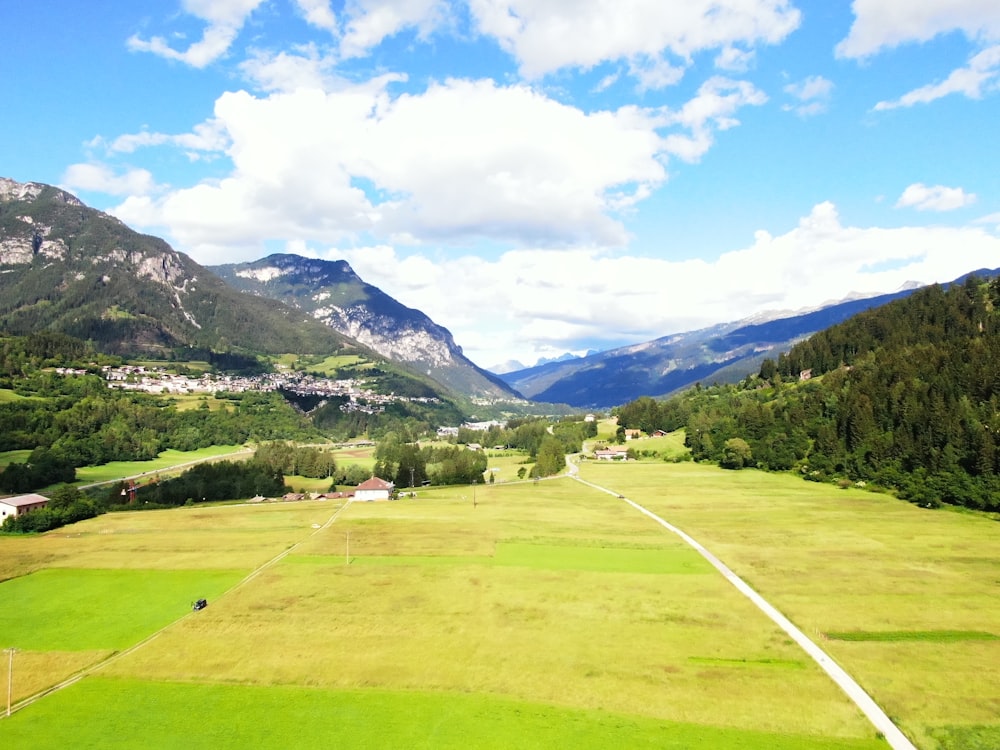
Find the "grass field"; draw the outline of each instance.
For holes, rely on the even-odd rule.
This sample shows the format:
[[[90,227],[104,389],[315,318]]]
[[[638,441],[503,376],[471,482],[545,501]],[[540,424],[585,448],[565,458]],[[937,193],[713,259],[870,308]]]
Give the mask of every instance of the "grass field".
[[[115,481],[124,477],[135,477],[163,472],[209,458],[222,457],[238,458],[230,454],[242,453],[246,450],[244,446],[232,445],[230,446],[214,446],[194,451],[179,451],[171,449],[161,452],[156,459],[149,461],[117,461],[98,466],[81,467],[77,469],[77,484],[86,485]]]
[[[584,477],[619,491],[688,532],[709,548],[836,658],[922,747],[1000,748],[1000,671],[982,667],[1000,663],[1000,529],[994,519],[961,511],[921,509],[886,496],[752,471],[726,472],[693,463],[658,468],[641,464],[603,465],[585,464]]]
[[[23,396],[10,389],[4,389],[0,388],[0,403],[16,401],[26,400],[33,397]]]
[[[14,698],[23,698],[173,624],[73,685],[0,720],[0,747],[389,747],[885,748],[861,714],[805,654],[679,539],[614,497],[564,479],[478,487],[474,506],[471,487],[424,488],[414,500],[341,506],[333,502],[190,508],[103,516],[35,538],[0,537],[0,628],[17,648]],[[691,464],[586,462],[583,475],[638,500],[699,538],[835,656],[926,750],[996,747],[999,686],[985,665],[1000,663],[996,587],[1000,574],[994,521],[966,514],[922,511],[888,498],[753,472],[727,472]],[[116,590],[122,599],[103,614],[87,608]],[[208,596],[209,608],[193,614],[187,604],[197,596]],[[149,617],[126,616],[148,598]],[[283,551],[289,555],[243,579]]]
[[[24,463],[29,457],[32,451],[30,450],[14,450],[10,451],[0,452],[0,469],[4,468],[11,463]]]

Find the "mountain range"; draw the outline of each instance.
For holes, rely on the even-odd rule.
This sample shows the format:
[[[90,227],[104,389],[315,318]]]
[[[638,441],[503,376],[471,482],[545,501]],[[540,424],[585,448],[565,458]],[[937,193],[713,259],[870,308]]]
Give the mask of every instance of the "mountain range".
[[[359,354],[472,403],[525,405],[523,399],[578,408],[608,408],[645,396],[662,397],[698,383],[735,382],[758,370],[762,361],[789,350],[793,344],[858,313],[913,293],[911,287],[894,293],[824,305],[814,310],[765,320],[759,316],[580,357],[557,360],[496,375],[468,360],[447,329],[360,279],[345,261],[326,261],[278,253],[255,262],[203,267],[159,238],[135,232],[114,217],[88,207],[71,194],[52,186],[0,178],[0,330],[23,335],[50,328],[92,342],[103,351],[125,355],[177,356],[183,349],[274,355],[292,353],[321,357],[349,353]],[[996,271],[976,271],[977,276],[995,276]]]
[[[579,358],[549,363],[500,375],[506,382],[527,398],[537,401],[567,404],[573,407],[600,409],[622,404],[643,396],[664,397],[699,383],[707,384],[736,382],[757,371],[765,358],[775,359],[799,341],[865,311],[912,294],[921,285],[909,284],[898,292],[826,304],[814,310],[763,320],[761,316],[668,336]],[[950,283],[960,283],[971,274],[988,279],[997,275],[1000,271],[981,269]]]
[[[393,361],[405,363],[455,391],[477,399],[511,399],[519,396],[499,377],[478,367],[465,356],[450,332],[419,311],[405,306],[376,287],[364,282],[345,261],[311,259],[289,254],[275,254],[254,262],[214,266],[209,268],[234,288],[254,296],[281,301]]]

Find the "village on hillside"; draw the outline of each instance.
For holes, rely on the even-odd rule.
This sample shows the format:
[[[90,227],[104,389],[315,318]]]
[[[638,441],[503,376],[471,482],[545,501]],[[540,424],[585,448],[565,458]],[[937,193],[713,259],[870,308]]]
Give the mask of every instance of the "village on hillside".
[[[236,393],[252,391],[264,392],[284,390],[295,394],[347,399],[340,407],[342,411],[382,412],[387,404],[403,401],[417,403],[438,403],[437,397],[406,397],[393,394],[380,394],[365,388],[365,381],[358,379],[330,379],[299,372],[282,371],[257,375],[205,374],[195,377],[168,372],[164,368],[139,365],[104,366],[101,374],[111,388],[138,391],[153,394],[211,394],[227,392]],[[83,375],[86,371],[60,367],[57,372],[64,375]]]

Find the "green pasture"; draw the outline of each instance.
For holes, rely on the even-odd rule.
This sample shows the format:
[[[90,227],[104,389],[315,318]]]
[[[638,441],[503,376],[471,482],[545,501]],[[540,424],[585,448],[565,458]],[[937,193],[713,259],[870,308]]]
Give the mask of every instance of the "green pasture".
[[[795,477],[752,471],[728,472],[704,465],[590,464],[582,466],[581,476],[626,495],[698,539],[838,660],[922,748],[993,748],[1000,729],[1000,670],[983,668],[1000,662],[1000,527],[992,517],[960,511],[922,509],[886,495],[807,482]]]
[[[642,460],[645,454],[650,454],[661,460],[669,460],[681,457],[690,451],[684,444],[685,438],[685,430],[679,430],[662,437],[646,437],[628,441],[626,445],[632,449]]]
[[[307,477],[300,475],[285,475],[284,479],[286,484],[293,492],[308,493],[324,493],[331,490],[331,478],[321,478]]]
[[[171,394],[163,398],[169,400],[178,411],[186,411],[206,408],[210,411],[217,411],[222,409],[226,402],[222,399],[215,398],[214,395],[203,393],[189,393],[187,394]]]
[[[497,450],[487,449],[485,453],[488,461],[486,475],[488,481],[488,474],[493,472],[495,484],[518,480],[517,473],[524,466],[526,476],[530,472],[533,463],[525,451],[517,450]]]
[[[0,388],[0,403],[25,400],[33,397],[23,396],[10,389],[6,389]]]
[[[188,612],[193,601],[204,596],[212,600],[243,577],[239,572],[211,570],[114,570],[51,568],[0,583],[0,632],[7,643],[14,644],[20,649],[39,651],[119,650],[129,646]]]
[[[813,661],[681,540],[619,499],[567,478],[507,484],[420,488],[415,498],[379,503],[306,502],[204,507],[106,515],[35,537],[0,537],[0,629],[31,641],[16,657],[14,699],[25,698],[170,624],[155,637],[67,688],[0,720],[0,747],[153,747],[442,747],[885,748],[872,727]],[[832,654],[924,750],[978,750],[1000,739],[1000,679],[989,666],[1000,662],[1000,551],[996,521],[972,514],[922,510],[891,498],[768,474],[658,461],[581,465],[581,476],[635,500],[694,535]],[[156,615],[139,627],[110,612],[93,636],[79,631],[101,613],[87,608],[116,590],[123,591],[123,612],[149,585]],[[207,596],[209,608],[193,614],[187,605],[194,596]]]
[[[361,465],[370,470],[374,468],[375,463],[374,452],[374,446],[339,448],[332,451],[338,466],[345,466],[353,464]]]
[[[27,461],[32,451],[30,450],[14,450],[10,451],[0,452],[0,469],[4,468],[12,463],[23,463]]]
[[[830,682],[799,650],[691,551],[620,502],[565,479],[479,489],[475,506],[469,488],[434,488],[418,493],[418,498],[386,503],[351,503],[333,525],[310,535],[288,556],[195,617],[187,617],[138,650],[101,671],[109,677],[158,683],[305,686],[325,691],[388,691],[417,696],[464,695],[521,702],[539,710],[603,712],[668,724],[688,724],[698,747],[713,747],[720,736],[795,735],[799,745],[877,746],[872,728]],[[433,745],[437,736],[419,733],[400,744]],[[337,743],[354,744],[358,738],[352,734]]]
[[[193,451],[180,451],[171,449],[159,453],[157,458],[149,461],[116,461],[97,466],[80,467],[76,471],[78,485],[98,484],[116,481],[126,477],[141,477],[147,475],[151,478],[159,472],[165,472],[197,462],[212,458],[225,458],[234,459],[250,454],[245,446],[230,445],[228,446],[213,446]]]
[[[323,525],[341,506],[338,502],[269,503],[256,505],[195,506],[153,511],[109,513],[37,536],[0,536],[0,582],[47,568],[71,568],[145,570],[188,570],[217,569],[250,571],[310,535],[316,525]]]
[[[324,690],[298,686],[264,688],[215,684],[158,683],[91,677],[0,724],[0,738],[21,749],[61,747],[87,748],[132,747],[220,750],[252,747],[260,750],[325,747],[404,748],[435,750],[564,748],[603,750],[610,747],[637,747],[673,750],[696,747],[739,748],[746,750],[865,750],[884,747],[884,743],[763,733],[653,720],[648,718],[514,701],[497,696],[372,690],[354,691]]]

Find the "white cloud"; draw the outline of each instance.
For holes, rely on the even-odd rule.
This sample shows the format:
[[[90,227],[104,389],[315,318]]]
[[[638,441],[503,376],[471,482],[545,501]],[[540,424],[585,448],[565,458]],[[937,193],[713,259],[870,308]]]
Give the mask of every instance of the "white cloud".
[[[324,90],[338,87],[340,83],[334,72],[337,62],[334,58],[320,53],[315,45],[307,45],[291,51],[282,51],[277,53],[261,50],[252,50],[248,58],[239,65],[240,70],[261,90],[267,92],[279,91],[289,92],[299,89],[320,89]]]
[[[874,109],[880,111],[929,103],[952,94],[961,94],[969,98],[978,99],[986,92],[997,89],[1000,84],[1000,45],[994,45],[972,56],[967,66],[955,70],[945,80],[938,83],[925,85],[907,93],[895,100],[878,102]]]
[[[228,93],[219,98],[210,130],[225,146],[234,170],[226,178],[171,192],[133,218],[151,222],[150,210],[159,209],[155,224],[168,226],[187,247],[221,243],[230,233],[236,245],[252,237],[283,239],[301,237],[330,243],[362,235],[413,241],[437,241],[481,237],[518,242],[622,244],[627,236],[615,213],[636,204],[667,178],[662,160],[664,143],[656,129],[667,124],[662,113],[632,107],[588,114],[548,98],[524,86],[498,86],[490,81],[445,81],[421,93],[392,97],[387,89],[400,77],[389,75],[374,81],[330,91],[303,88],[259,98],[245,92]],[[721,102],[697,116],[684,110],[678,117],[683,127],[710,128],[720,112],[733,106]],[[182,140],[180,136],[141,134],[116,140],[118,149]]]
[[[595,248],[513,250],[492,261],[469,255],[446,260],[432,259],[421,253],[403,254],[389,246],[323,253],[330,258],[346,258],[362,278],[449,328],[472,359],[486,366],[515,357],[531,364],[538,356],[580,350],[603,340],[605,349],[627,341],[638,343],[669,334],[740,319],[767,310],[800,310],[843,298],[850,292],[871,294],[895,291],[911,280],[927,283],[948,281],[976,268],[995,266],[1000,253],[1000,238],[979,228],[907,227],[888,229],[844,226],[833,203],[820,203],[791,230],[778,236],[759,230],[750,245],[709,260],[676,261],[609,253]]]
[[[691,0],[681,3],[666,3],[661,0],[620,0],[614,3],[597,0],[470,0],[470,8],[479,32],[495,38],[518,62],[523,75],[533,79],[564,68],[590,68],[603,62],[620,60],[639,61],[634,71],[641,73],[649,67],[640,61],[665,59],[668,54],[686,65],[694,54],[708,50],[726,50],[738,44],[744,47],[780,42],[799,25],[800,13],[785,0]]]
[[[665,140],[665,152],[689,162],[696,162],[704,155],[714,142],[714,131],[728,129],[740,124],[734,115],[742,107],[763,105],[767,100],[766,95],[747,81],[736,81],[716,75],[702,84],[696,96],[685,104],[681,109],[671,113],[666,118],[666,123],[683,126],[688,132],[669,134]]]
[[[130,37],[127,44],[130,50],[149,52],[165,58],[179,61],[196,68],[202,68],[226,54],[247,19],[264,0],[183,0],[184,11],[207,23],[201,40],[192,44],[187,50],[179,51],[170,46],[163,37],[155,36],[146,41],[137,35]]]
[[[727,46],[718,54],[715,60],[715,66],[722,70],[736,73],[745,72],[749,70],[754,61],[755,53],[751,50],[744,50],[731,46]]]
[[[118,136],[109,143],[99,138],[89,145],[104,145],[109,153],[132,153],[141,148],[153,147],[167,145],[176,147],[189,152],[222,152],[229,143],[224,129],[218,120],[213,119],[196,125],[190,133],[170,134],[146,131]]]
[[[341,56],[347,58],[363,56],[387,38],[405,29],[416,28],[421,36],[425,36],[447,20],[449,7],[446,0],[353,0],[346,5],[347,19],[344,26],[340,49]]]
[[[156,190],[156,183],[151,173],[144,169],[130,169],[121,174],[117,174],[107,165],[96,163],[77,163],[69,166],[64,173],[61,182],[69,190],[79,190],[99,192],[112,195],[146,195]]]
[[[822,76],[810,76],[800,82],[786,85],[783,90],[798,101],[793,105],[786,105],[782,107],[787,111],[792,111],[803,117],[815,115],[826,111],[829,105],[829,101],[833,88],[833,83]]]
[[[302,13],[307,22],[316,27],[327,30],[336,34],[338,31],[336,15],[330,4],[330,0],[295,0],[296,4]]]
[[[866,57],[907,42],[925,42],[940,34],[960,30],[970,39],[1000,40],[1000,5],[994,0],[854,0],[852,8],[856,18],[847,37],[837,45],[836,52],[839,57],[856,58]]]
[[[913,183],[906,188],[895,205],[898,208],[913,208],[923,211],[950,211],[970,205],[975,202],[977,196],[965,192],[961,187],[929,186],[919,183]]]

